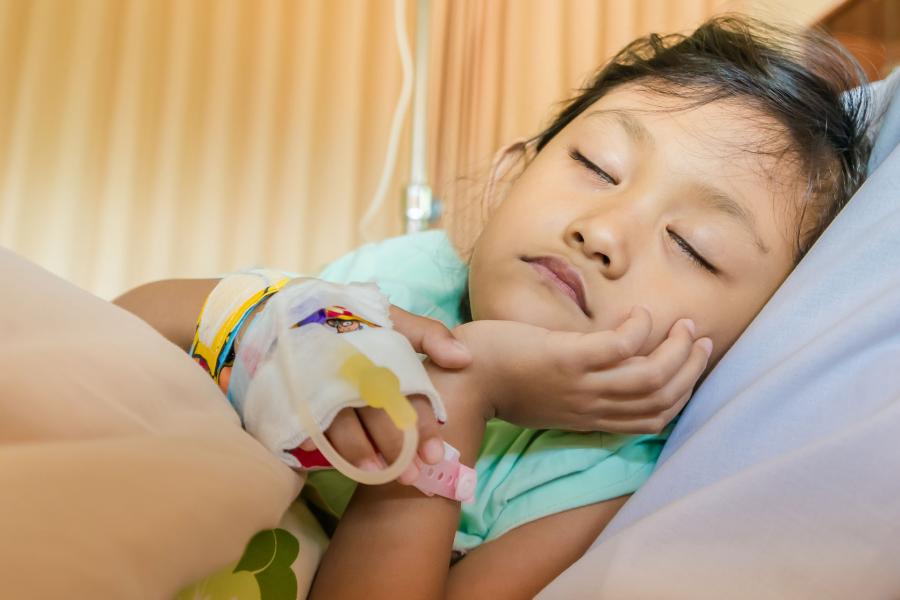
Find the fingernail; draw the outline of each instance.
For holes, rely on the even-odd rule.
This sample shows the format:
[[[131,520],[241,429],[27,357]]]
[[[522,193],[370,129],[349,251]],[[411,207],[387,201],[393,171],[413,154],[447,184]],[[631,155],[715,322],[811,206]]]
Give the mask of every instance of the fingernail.
[[[359,468],[365,471],[369,471],[371,472],[380,470],[378,464],[375,460],[371,459],[365,459],[359,464]]]
[[[692,337],[696,334],[696,327],[694,321],[691,319],[683,319],[682,321],[684,325],[689,331]]]
[[[442,460],[444,455],[444,446],[440,439],[436,438],[430,438],[423,446],[423,455],[426,463],[431,464],[436,464]]]
[[[704,337],[697,341],[698,345],[706,352],[708,357],[710,356],[713,348],[713,343],[710,338]]]

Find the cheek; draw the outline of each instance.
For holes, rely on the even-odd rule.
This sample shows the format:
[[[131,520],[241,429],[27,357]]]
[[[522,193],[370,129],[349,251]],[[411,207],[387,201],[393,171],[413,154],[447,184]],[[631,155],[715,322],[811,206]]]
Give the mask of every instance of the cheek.
[[[552,330],[563,331],[583,331],[584,324],[577,321],[547,298],[542,288],[523,285],[517,279],[506,277],[506,273],[487,272],[481,273],[473,269],[469,284],[472,315],[474,320],[507,320],[525,323]]]
[[[674,298],[669,293],[664,302],[648,303],[642,303],[651,311],[652,323],[651,332],[641,349],[640,354],[646,355],[657,349],[668,337],[675,323],[682,319],[690,319],[694,321],[695,327],[695,340],[704,337],[709,337],[713,340],[714,348],[714,353],[732,336],[728,322],[717,308],[717,303],[711,303],[705,298]],[[678,289],[674,287],[669,289]]]
[[[725,300],[720,302],[700,304],[690,315],[696,323],[696,332],[695,338],[708,337],[713,341],[713,351],[708,365],[714,365],[734,343],[752,319],[756,312],[752,307],[744,306],[740,298],[736,298],[731,301]]]

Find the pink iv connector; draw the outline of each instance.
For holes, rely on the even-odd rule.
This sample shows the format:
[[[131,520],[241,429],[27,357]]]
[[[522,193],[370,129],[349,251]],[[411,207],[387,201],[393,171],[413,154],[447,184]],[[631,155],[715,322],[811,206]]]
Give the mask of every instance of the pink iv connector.
[[[414,461],[420,472],[418,478],[411,484],[428,496],[437,495],[466,503],[473,503],[477,478],[475,470],[462,464],[459,460],[460,456],[459,451],[444,441],[444,459],[436,465],[428,465],[416,457]]]
[[[457,449],[444,441],[444,458],[437,465],[429,465],[421,461],[418,457],[414,457],[414,463],[419,469],[419,477],[410,484],[429,496],[437,495],[466,503],[473,502],[477,480],[476,471],[464,465],[459,462],[460,455]],[[288,451],[300,462],[300,469],[315,470],[332,467],[330,463],[318,450],[306,451],[298,447]]]

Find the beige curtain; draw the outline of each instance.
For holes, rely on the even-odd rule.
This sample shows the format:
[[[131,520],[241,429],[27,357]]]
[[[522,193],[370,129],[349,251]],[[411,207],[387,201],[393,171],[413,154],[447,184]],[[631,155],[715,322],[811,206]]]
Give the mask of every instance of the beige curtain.
[[[0,243],[106,298],[142,281],[173,276],[204,276],[258,263],[310,271],[360,242],[355,225],[375,189],[382,165],[391,118],[401,82],[391,0],[2,0],[0,12]],[[399,179],[389,203],[370,226],[377,237],[400,233]],[[408,146],[401,145],[399,165],[408,162]]]
[[[357,226],[372,197],[382,171],[391,120],[402,82],[392,0],[0,0],[0,243],[106,298],[152,278],[205,276],[259,263],[310,272],[364,241]],[[475,189],[494,149],[509,139],[534,133],[552,114],[554,106],[605,58],[639,33],[687,29],[723,6],[718,0],[433,0],[430,55],[428,164],[436,192],[450,207],[464,205],[465,191]],[[401,196],[408,176],[410,119],[406,119],[386,202],[367,230],[373,240],[402,233]],[[416,2],[407,0],[407,25],[412,43]],[[475,231],[475,221],[460,219],[457,226]]]

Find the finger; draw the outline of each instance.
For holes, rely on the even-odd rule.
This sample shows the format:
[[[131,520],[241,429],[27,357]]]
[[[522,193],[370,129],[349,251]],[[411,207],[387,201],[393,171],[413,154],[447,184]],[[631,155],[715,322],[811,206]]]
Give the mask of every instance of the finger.
[[[392,464],[399,455],[402,447],[403,435],[402,431],[397,428],[384,410],[370,407],[357,408],[357,413],[362,424],[374,444],[376,453],[380,453],[388,464]]]
[[[664,430],[666,425],[661,418],[645,418],[606,422],[598,426],[598,430],[611,433],[617,433],[633,435],[645,435],[649,434],[654,435],[659,434]]]
[[[660,434],[680,412],[681,408],[688,402],[692,395],[693,391],[690,391],[682,396],[673,408],[669,411],[653,416],[629,420],[620,422],[622,428],[621,433],[654,434]]]
[[[680,398],[672,408],[661,415],[662,421],[667,425],[680,414],[693,395],[695,389],[691,389]]]
[[[417,422],[419,430],[419,440],[418,455],[427,464],[437,464],[444,458],[444,448],[442,439],[439,433],[439,424],[427,399],[423,396],[414,396],[411,400],[413,406],[417,413],[418,418]]]
[[[706,370],[711,352],[712,344],[710,338],[702,338],[693,343],[689,357],[683,366],[664,387],[643,398],[605,401],[602,408],[604,416],[616,418],[649,418],[662,417],[666,423],[676,416],[690,397],[699,379]],[[598,412],[602,409],[598,406]]]
[[[684,395],[671,410],[658,415],[635,418],[614,419],[601,420],[594,424],[595,430],[612,433],[633,434],[660,434],[679,413],[692,396],[692,391]]]
[[[644,306],[636,305],[626,319],[616,329],[599,331],[585,334],[577,334],[575,342],[570,347],[571,351],[580,361],[582,370],[588,371],[606,368],[622,361],[635,355],[645,343],[652,331],[652,320],[649,312]]]
[[[672,420],[682,409],[692,395],[699,379],[707,368],[712,350],[712,341],[708,338],[702,338],[694,342],[690,356],[684,366],[663,389],[654,394],[655,398],[649,400],[646,413],[651,416],[656,414],[661,415],[666,423]]]
[[[357,410],[361,420],[369,435],[374,442],[377,452],[381,453],[389,463],[393,463],[401,453],[403,439],[403,434],[393,423],[383,410],[365,407]],[[443,443],[438,433],[439,425],[434,415],[430,404],[424,396],[413,396],[410,401],[417,414],[417,424],[419,436],[418,454],[423,461],[429,464],[437,464],[443,457]]]
[[[300,448],[305,451],[312,451],[316,449],[315,444],[311,438],[307,438],[304,442],[300,444]]]
[[[344,409],[339,412],[325,433],[326,436],[340,455],[353,464],[364,470],[379,470],[381,466],[376,454],[356,413],[353,409]]]
[[[631,397],[650,394],[665,387],[689,358],[694,344],[692,326],[689,320],[684,319],[676,322],[670,330],[666,339],[648,356],[632,357],[616,367],[592,374],[590,384],[608,396],[624,396]]]
[[[423,396],[418,395],[410,397],[411,403],[417,414],[417,424],[419,432],[419,439],[418,452],[419,458],[428,464],[436,464],[443,458],[444,452],[443,442],[438,434],[439,425],[435,417],[429,401]],[[408,486],[419,478],[420,470],[417,464],[413,461],[397,481]]]
[[[472,359],[470,351],[460,341],[456,339],[445,325],[437,320],[415,315],[397,307],[390,306],[391,318],[395,329],[405,336],[417,352],[424,353],[439,366],[450,369],[464,368],[470,364]]]

